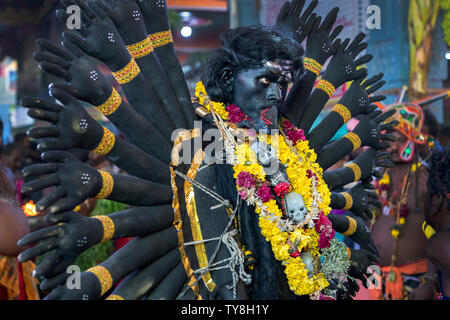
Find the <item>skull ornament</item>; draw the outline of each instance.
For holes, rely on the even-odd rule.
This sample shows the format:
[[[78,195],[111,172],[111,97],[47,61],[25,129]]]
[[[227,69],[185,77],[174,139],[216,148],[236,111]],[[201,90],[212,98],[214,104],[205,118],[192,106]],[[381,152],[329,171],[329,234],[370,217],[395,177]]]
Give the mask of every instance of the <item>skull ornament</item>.
[[[298,224],[304,221],[306,216],[307,212],[303,197],[300,194],[293,192],[286,194],[285,198],[285,202],[286,214],[289,219],[296,224]]]

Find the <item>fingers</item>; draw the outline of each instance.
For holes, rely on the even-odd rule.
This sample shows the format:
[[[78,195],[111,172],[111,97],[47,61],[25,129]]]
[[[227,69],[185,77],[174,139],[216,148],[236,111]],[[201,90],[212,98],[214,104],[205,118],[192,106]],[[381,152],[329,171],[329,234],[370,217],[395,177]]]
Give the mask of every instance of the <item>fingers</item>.
[[[70,94],[66,91],[62,90],[60,86],[51,86],[50,90],[49,91],[50,95],[57,99],[58,100],[63,104],[65,105],[78,104],[78,101]]]
[[[52,290],[44,299],[45,300],[59,300],[60,294],[60,293],[63,289],[63,287],[62,286],[58,287],[60,285],[64,284],[69,275],[67,273],[63,272],[52,278],[47,278],[42,281],[40,286],[41,290],[45,291]]]
[[[365,112],[363,113],[368,114],[369,114],[373,112],[379,108],[376,105],[372,104],[370,104],[367,108]],[[370,96],[369,99],[370,101]]]
[[[303,14],[301,18],[303,20],[301,21],[306,21],[308,17],[310,17],[312,13],[318,4],[318,2],[319,1],[315,0],[313,1],[312,1]]]
[[[337,26],[331,34],[330,37],[330,41],[332,42],[337,38],[344,28],[344,26],[342,25],[338,25],[340,26]]]
[[[76,45],[75,45],[71,42],[66,40],[62,40],[62,45],[75,55],[76,57],[80,57],[84,55],[84,52]]]
[[[397,112],[395,111],[397,110],[393,109],[391,110],[390,110],[377,117],[376,120],[377,123],[381,123],[383,122],[392,116]]]
[[[59,254],[58,254],[57,250],[53,250],[50,254],[43,259],[36,267],[34,271],[34,276],[36,277],[40,277],[47,274],[50,270],[54,268],[54,267],[60,260]]]
[[[349,46],[346,51],[348,53],[350,53],[360,45],[361,41],[365,39],[366,35],[367,34],[361,33],[359,33],[354,39]]]
[[[45,196],[40,200],[37,202],[36,206],[36,210],[39,212],[43,212],[57,201],[62,198],[66,196],[67,193],[65,188],[60,186],[54,190],[50,193]],[[51,221],[51,215],[50,217],[48,213],[44,218],[44,220],[48,219],[50,221],[48,222],[57,223],[61,222],[59,221]],[[46,217],[49,216],[48,218]]]
[[[32,138],[37,139],[49,137],[58,137],[59,133],[59,129],[55,127],[51,126],[53,127],[34,127],[27,132],[27,135]]]
[[[386,149],[390,147],[390,143],[386,141],[381,141],[383,142],[380,142],[377,149],[381,150],[382,149]]]
[[[67,69],[71,66],[71,63],[51,53],[38,51],[33,53],[33,59],[37,61],[37,62],[41,62],[45,61],[59,66],[62,68]]]
[[[21,190],[24,194],[28,194],[34,192],[53,186],[59,185],[61,183],[60,182],[59,178],[55,175],[50,175],[52,176],[42,178],[40,179],[31,181],[26,183],[22,186]]]
[[[60,139],[56,138],[45,138],[40,141],[37,147],[38,151],[42,152],[52,150],[62,150],[66,149],[64,145]]]
[[[384,123],[380,125],[380,132],[387,131],[388,131],[394,128],[399,125],[399,122],[396,120],[388,123]]]
[[[90,19],[94,19],[96,17],[95,13],[84,1],[76,0],[75,0],[78,6],[79,5],[82,10]]]
[[[70,51],[68,51],[64,49],[50,41],[45,39],[38,39],[37,38],[36,43],[40,48],[53,54],[67,61],[72,61],[74,57],[73,56]]]
[[[376,95],[378,96],[373,96],[369,97],[369,103],[379,102],[385,100],[386,98],[386,96],[384,95]],[[376,106],[375,104],[375,108],[377,108]]]
[[[371,204],[375,206],[376,207],[380,208],[382,207],[382,203],[378,200],[371,197],[369,197],[368,200],[369,204]]]
[[[367,76],[367,69],[363,68],[358,70],[354,73],[353,78],[353,79],[357,79],[362,77]]]
[[[36,164],[25,167],[22,171],[22,174],[25,179],[31,177],[49,174],[54,173],[56,173],[58,169],[58,165],[54,163],[46,163],[44,164]]]
[[[367,90],[367,94],[369,94],[369,95],[377,91],[386,84],[386,81],[382,80],[380,81],[369,88]]]
[[[103,19],[107,18],[105,11],[98,6],[93,0],[88,0],[87,2],[88,6],[99,18]]]
[[[372,119],[376,119],[379,116],[383,114],[383,112],[381,110],[377,109],[375,109],[372,113],[368,114],[369,119],[374,120]]]
[[[369,88],[372,85],[376,83],[382,79],[384,75],[383,73],[378,73],[380,74],[375,75],[372,77],[368,79],[364,82],[364,86],[365,88]]]
[[[355,65],[358,66],[366,64],[372,60],[373,59],[373,55],[369,54],[368,54],[366,55],[365,55],[359,58],[355,61]]]
[[[397,137],[395,135],[389,134],[382,134],[381,137],[384,141],[385,140],[394,142],[397,141]]]
[[[79,217],[79,213],[77,213],[72,211],[68,211],[66,212],[55,214],[48,214],[44,217],[44,221],[48,223],[54,223],[52,224],[60,223],[64,223],[69,222]]]
[[[365,42],[363,43],[357,47],[352,50],[351,55],[353,59],[356,59],[357,56],[368,47],[368,44]]]
[[[394,167],[394,163],[389,159],[384,159],[386,160],[381,160],[376,162],[377,167],[389,168],[393,168]]]
[[[110,18],[113,17],[113,12],[111,8],[108,3],[105,2],[107,1],[99,0],[95,0],[95,2]],[[285,19],[285,16],[281,17],[279,18],[283,20]],[[283,7],[280,11],[280,15],[282,13]],[[289,2],[286,2],[285,4],[289,5]],[[284,12],[283,13],[284,15]]]
[[[58,236],[60,232],[60,227],[58,226],[54,226],[50,227],[33,232],[26,235],[18,241],[17,245],[21,247],[24,247],[38,242],[45,239]],[[20,262],[27,261],[21,258],[25,257],[23,256],[24,253],[29,250],[29,249],[21,253],[18,257]],[[29,255],[24,255],[27,256]]]
[[[290,7],[290,3],[288,2],[289,1],[285,2],[280,11],[278,15],[276,24],[278,25],[282,23],[283,20],[285,20],[289,12]],[[99,4],[104,10],[108,13],[105,9],[102,4]]]
[[[364,68],[360,70],[365,70],[364,74],[360,77],[356,79],[353,83],[356,85],[361,86],[361,85],[366,78],[368,74],[368,72],[366,68]]]
[[[55,238],[49,238],[51,239],[44,240],[40,242],[35,246],[31,248],[28,249],[19,255],[19,260],[20,262],[27,261],[33,258],[41,255],[57,247],[59,241]]]
[[[49,213],[51,214],[55,214],[61,212],[72,210],[78,205],[87,199],[85,198],[82,199],[78,202],[75,200],[65,197],[60,199],[55,203],[49,207]]]
[[[304,5],[305,1],[306,0],[295,0],[292,2],[293,8],[293,14],[297,17],[299,17]]]
[[[321,18],[320,16],[316,18],[315,21],[315,22],[312,29],[313,32],[316,32],[319,28],[322,18],[322,16]]]
[[[340,8],[336,7],[332,9],[325,18],[322,24],[321,29],[327,32],[328,33],[330,33],[333,26],[336,21],[339,10],[339,9]]]
[[[59,118],[57,113],[43,110],[41,109],[34,108],[28,110],[27,115],[32,118],[38,120],[50,122],[50,123],[55,125],[58,121]]]
[[[42,61],[44,62],[39,63],[39,67],[44,71],[67,81],[71,81],[71,76],[69,72],[58,65],[50,63],[46,61]]]
[[[55,162],[62,163],[66,162],[70,160],[75,160],[74,156],[70,153],[65,151],[46,151],[41,154],[41,157],[44,161],[49,162]]]
[[[86,40],[85,40],[78,34],[72,31],[64,31],[62,34],[64,39],[71,42],[75,45],[79,47],[82,51],[89,55],[92,51],[91,47]]]
[[[37,108],[53,112],[58,112],[65,108],[64,107],[56,103],[45,100],[34,98],[24,98],[21,103],[22,106],[26,108]]]

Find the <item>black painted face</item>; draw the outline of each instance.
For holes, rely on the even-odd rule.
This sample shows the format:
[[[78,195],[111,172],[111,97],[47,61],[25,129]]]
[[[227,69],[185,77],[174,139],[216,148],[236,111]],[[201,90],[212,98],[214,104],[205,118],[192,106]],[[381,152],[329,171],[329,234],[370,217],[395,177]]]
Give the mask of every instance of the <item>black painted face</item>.
[[[239,107],[251,120],[243,122],[239,125],[252,128],[258,131],[264,129],[277,129],[278,113],[277,106],[281,99],[281,75],[274,73],[264,66],[251,69],[238,73],[234,80],[233,101],[232,103]]]

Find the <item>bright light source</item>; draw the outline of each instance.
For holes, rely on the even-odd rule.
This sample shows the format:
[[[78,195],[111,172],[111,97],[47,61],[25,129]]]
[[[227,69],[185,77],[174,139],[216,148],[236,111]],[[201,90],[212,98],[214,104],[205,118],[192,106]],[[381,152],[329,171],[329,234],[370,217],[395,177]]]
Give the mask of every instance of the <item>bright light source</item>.
[[[186,38],[190,37],[192,34],[192,28],[189,26],[184,26],[181,30],[181,35]]]
[[[450,60],[450,52],[447,52],[445,56],[446,59],[449,60]]]
[[[187,11],[183,11],[179,13],[181,17],[186,18],[190,18],[192,15],[192,13]]]

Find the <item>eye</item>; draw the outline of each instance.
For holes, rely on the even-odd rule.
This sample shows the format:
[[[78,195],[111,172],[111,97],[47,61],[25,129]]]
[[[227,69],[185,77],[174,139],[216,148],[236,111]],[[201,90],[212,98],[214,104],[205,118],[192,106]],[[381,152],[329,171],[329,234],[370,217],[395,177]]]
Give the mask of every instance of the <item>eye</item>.
[[[269,86],[271,83],[270,79],[266,77],[263,77],[259,79],[259,81],[262,85],[267,86]]]
[[[304,207],[302,207],[301,206],[300,211],[303,211],[304,209]]]
[[[294,213],[295,211],[294,210],[290,210],[290,213]]]

